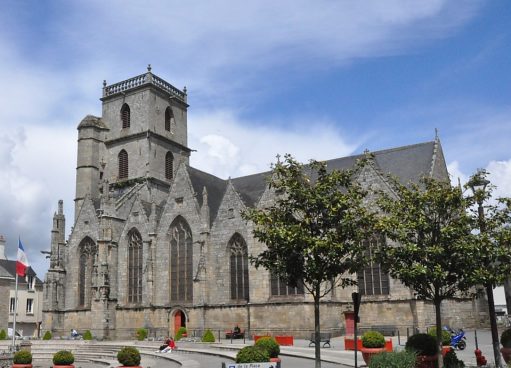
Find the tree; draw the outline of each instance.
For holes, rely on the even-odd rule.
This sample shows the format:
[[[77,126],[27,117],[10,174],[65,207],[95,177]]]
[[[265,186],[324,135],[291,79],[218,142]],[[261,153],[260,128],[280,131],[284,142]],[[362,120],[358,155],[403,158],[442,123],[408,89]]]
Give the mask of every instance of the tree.
[[[307,166],[299,163],[287,154],[284,160],[274,165],[269,185],[275,192],[276,196],[273,204],[266,208],[247,209],[244,213],[244,218],[254,224],[253,236],[266,245],[266,249],[256,256],[251,256],[251,262],[257,267],[263,267],[292,287],[302,283],[306,291],[312,295],[314,302],[315,344],[315,368],[321,367],[320,352],[320,299],[338,285],[342,287],[355,284],[352,274],[362,269],[365,264],[363,241],[372,230],[374,218],[363,204],[367,193],[354,181],[355,174],[364,165],[363,160],[349,170],[327,170],[326,163],[312,160]]]
[[[381,193],[377,202],[382,212],[379,227],[382,233],[397,244],[383,245],[379,253],[379,259],[384,269],[388,270],[392,277],[400,280],[403,284],[412,289],[420,299],[432,301],[435,307],[438,348],[440,353],[441,341],[441,304],[443,300],[455,297],[461,292],[466,292],[470,289],[478,253],[478,249],[472,235],[473,221],[466,210],[470,203],[463,195],[461,187],[453,187],[447,182],[424,177],[420,182],[406,186],[393,179],[394,194]],[[439,353],[439,366],[442,366],[441,355]]]
[[[470,188],[472,192],[470,212],[474,225],[479,231],[474,235],[478,250],[478,264],[474,273],[472,283],[485,286],[488,301],[489,313],[492,336],[492,341],[495,364],[497,368],[501,366],[500,360],[498,334],[493,294],[494,286],[502,285],[511,272],[511,198],[503,198],[493,199],[492,195],[495,188],[487,179],[488,173],[484,170],[478,170],[464,187]]]

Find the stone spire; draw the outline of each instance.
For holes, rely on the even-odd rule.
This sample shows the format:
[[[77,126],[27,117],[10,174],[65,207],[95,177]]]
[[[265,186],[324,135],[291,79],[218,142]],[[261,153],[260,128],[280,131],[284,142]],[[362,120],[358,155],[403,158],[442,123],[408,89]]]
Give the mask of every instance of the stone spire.
[[[6,242],[4,237],[0,233],[0,259],[6,259],[5,254],[5,246]]]

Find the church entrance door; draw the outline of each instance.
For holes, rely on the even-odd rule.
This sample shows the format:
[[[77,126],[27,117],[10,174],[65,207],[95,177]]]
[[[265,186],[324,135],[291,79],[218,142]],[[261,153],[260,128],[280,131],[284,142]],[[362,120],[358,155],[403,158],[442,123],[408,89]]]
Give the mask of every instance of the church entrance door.
[[[178,309],[177,309],[174,314],[174,335],[176,334],[180,327],[186,327],[186,316],[184,312],[182,310]]]

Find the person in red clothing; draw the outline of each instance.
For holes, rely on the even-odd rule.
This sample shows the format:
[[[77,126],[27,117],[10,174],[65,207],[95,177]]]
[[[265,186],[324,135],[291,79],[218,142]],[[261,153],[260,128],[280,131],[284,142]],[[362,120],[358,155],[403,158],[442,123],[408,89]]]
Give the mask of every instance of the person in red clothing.
[[[171,336],[170,338],[167,347],[160,352],[164,353],[171,352],[176,349],[176,345],[174,340]]]

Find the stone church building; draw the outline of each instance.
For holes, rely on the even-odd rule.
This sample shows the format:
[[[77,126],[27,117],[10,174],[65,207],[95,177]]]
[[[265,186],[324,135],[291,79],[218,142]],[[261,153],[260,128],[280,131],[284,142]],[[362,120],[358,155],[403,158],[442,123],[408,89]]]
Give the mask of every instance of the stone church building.
[[[265,247],[253,238],[250,227],[239,214],[247,207],[262,206],[274,197],[265,180],[269,172],[225,180],[191,167],[188,162],[192,151],[187,142],[187,94],[152,73],[149,66],[146,73],[118,83],[103,86],[102,117],[88,115],[78,124],[78,146],[74,224],[67,240],[62,200],[53,219],[50,267],[45,279],[43,330],[66,336],[72,328],[82,332],[89,329],[98,338],[124,338],[132,336],[137,329],[144,327],[157,336],[172,334],[182,325],[193,331],[230,329],[237,325],[252,333],[291,334],[295,336],[309,336],[314,327],[312,298],[301,288],[288,287],[263,269],[256,270],[248,261],[248,256],[259,252]],[[375,264],[358,275],[360,292],[364,295],[361,310],[361,326],[393,325],[402,329],[413,326],[422,328],[434,324],[434,310],[432,306],[416,299],[410,290],[388,276]],[[360,182],[386,188],[386,174],[396,175],[402,182],[417,181],[422,175],[449,178],[440,142],[437,138],[433,141],[375,152],[373,162],[357,177]],[[321,302],[322,330],[338,333],[343,329],[349,330],[353,323],[352,289],[335,289]],[[445,302],[443,322],[465,327],[486,317],[485,304],[472,300]],[[359,156],[329,159],[328,168],[350,168]]]

